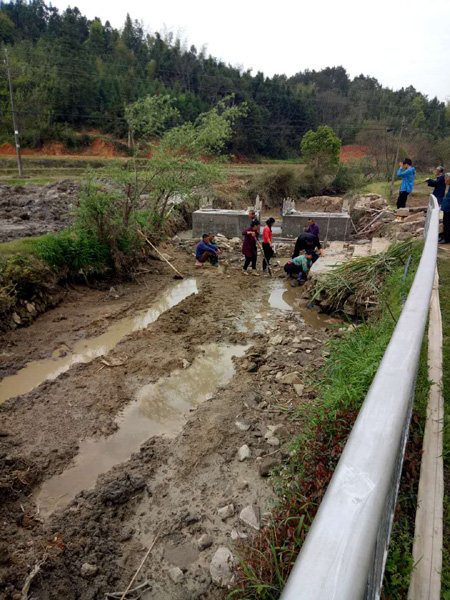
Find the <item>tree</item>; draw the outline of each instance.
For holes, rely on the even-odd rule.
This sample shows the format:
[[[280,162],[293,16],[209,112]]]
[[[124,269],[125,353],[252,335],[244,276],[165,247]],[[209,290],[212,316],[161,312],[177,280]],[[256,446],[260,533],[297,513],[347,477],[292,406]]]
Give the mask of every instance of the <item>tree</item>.
[[[0,43],[8,43],[12,41],[14,36],[14,24],[12,20],[4,13],[0,13]]]
[[[324,167],[338,167],[341,145],[341,140],[337,137],[329,126],[319,126],[316,132],[310,130],[304,136],[301,143],[301,150],[303,158],[309,163],[315,165],[320,165]]]

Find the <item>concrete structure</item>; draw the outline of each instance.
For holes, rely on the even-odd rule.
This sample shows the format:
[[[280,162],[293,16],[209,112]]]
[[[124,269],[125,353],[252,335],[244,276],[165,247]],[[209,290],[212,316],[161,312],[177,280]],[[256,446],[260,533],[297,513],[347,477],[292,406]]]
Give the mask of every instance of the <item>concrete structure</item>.
[[[339,240],[343,241],[349,239],[352,229],[349,213],[302,212],[297,212],[292,214],[284,215],[282,225],[282,236],[288,238],[297,238],[303,231],[304,227],[308,226],[308,218],[313,218],[318,225],[320,230],[320,240],[324,242],[326,238],[329,241]]]
[[[242,231],[250,226],[250,220],[247,211],[212,209],[203,209],[193,212],[193,238],[200,238],[205,233],[220,233],[224,235],[228,238],[241,237]]]

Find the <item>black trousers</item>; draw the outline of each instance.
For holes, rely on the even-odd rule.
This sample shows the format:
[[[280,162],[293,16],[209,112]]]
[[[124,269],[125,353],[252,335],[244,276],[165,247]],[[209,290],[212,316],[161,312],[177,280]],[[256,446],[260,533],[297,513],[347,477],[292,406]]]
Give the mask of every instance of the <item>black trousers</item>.
[[[407,197],[408,199],[409,192],[403,191],[402,190],[399,194],[397,201],[397,209],[406,207]]]
[[[443,231],[442,238],[448,243],[450,243],[450,212],[445,211],[447,212],[443,212]]]
[[[262,246],[264,254],[263,266],[263,270],[266,270],[271,258],[273,257],[274,253],[273,249],[272,248],[269,243],[263,243]]]
[[[246,270],[250,264],[251,263],[253,271],[254,270],[256,269],[257,257],[257,252],[250,257],[245,256],[245,260],[243,269]]]

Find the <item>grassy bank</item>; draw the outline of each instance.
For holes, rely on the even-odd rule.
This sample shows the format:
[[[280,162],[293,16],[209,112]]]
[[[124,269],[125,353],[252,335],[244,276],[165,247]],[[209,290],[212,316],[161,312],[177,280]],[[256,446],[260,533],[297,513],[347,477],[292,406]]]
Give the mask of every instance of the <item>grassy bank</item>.
[[[444,407],[444,438],[443,442],[444,446],[443,450],[444,464],[444,543],[442,577],[442,585],[441,598],[444,600],[450,600],[450,254],[444,250],[440,252],[438,266],[440,281],[440,300],[442,316],[443,332],[443,385]]]
[[[402,299],[408,292],[414,277],[422,249],[419,243],[413,249],[413,262],[407,278],[403,284],[404,261],[399,259],[394,268],[386,275],[378,293],[379,308],[368,321],[341,337],[336,337],[329,342],[329,358],[313,382],[316,387],[317,395],[313,403],[302,407],[294,417],[299,423],[303,431],[291,444],[292,458],[274,477],[278,500],[273,513],[273,520],[250,545],[243,544],[238,550],[240,561],[236,586],[229,598],[274,600],[278,598],[315,515],[364,399],[395,327],[395,322],[401,311]],[[426,358],[423,352],[418,383],[418,395],[412,423],[412,434],[408,448],[385,579],[385,588],[392,599],[405,598],[412,565],[411,556],[416,495],[417,491],[424,409],[427,386]]]

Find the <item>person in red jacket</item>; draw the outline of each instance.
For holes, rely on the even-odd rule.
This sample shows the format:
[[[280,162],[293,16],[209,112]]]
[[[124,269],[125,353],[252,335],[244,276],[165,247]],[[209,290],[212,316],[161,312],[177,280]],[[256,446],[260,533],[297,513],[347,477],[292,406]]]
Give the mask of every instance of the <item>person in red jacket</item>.
[[[272,236],[272,227],[275,222],[275,219],[271,217],[266,221],[266,225],[263,230],[263,241],[262,246],[264,255],[263,266],[263,271],[266,272],[270,261],[274,254]]]
[[[243,273],[248,275],[247,269],[251,262],[253,274],[258,275],[256,270],[257,254],[257,240],[259,236],[260,223],[256,220],[254,220],[249,228],[241,232],[244,239],[243,242],[242,252],[245,257],[245,260],[243,268]]]

